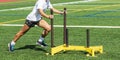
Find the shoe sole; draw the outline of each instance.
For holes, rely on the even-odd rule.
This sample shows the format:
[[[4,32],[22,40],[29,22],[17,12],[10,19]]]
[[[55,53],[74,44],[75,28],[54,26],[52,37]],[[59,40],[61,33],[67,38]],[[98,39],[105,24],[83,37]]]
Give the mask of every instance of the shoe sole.
[[[8,43],[8,48],[9,52],[13,52],[10,48],[10,43]]]
[[[46,47],[42,45],[37,42],[36,43],[36,44],[42,47]]]
[[[8,43],[8,48],[9,52],[11,52],[10,47],[10,43]]]

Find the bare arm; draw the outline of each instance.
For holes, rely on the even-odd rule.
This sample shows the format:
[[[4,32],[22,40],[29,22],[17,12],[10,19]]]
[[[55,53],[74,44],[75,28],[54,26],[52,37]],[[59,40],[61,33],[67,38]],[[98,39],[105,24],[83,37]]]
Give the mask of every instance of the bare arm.
[[[56,13],[58,14],[62,14],[64,13],[54,8],[50,8]]]
[[[50,20],[50,16],[44,13],[43,9],[38,9],[40,14],[42,14],[40,15],[46,18],[49,18]]]

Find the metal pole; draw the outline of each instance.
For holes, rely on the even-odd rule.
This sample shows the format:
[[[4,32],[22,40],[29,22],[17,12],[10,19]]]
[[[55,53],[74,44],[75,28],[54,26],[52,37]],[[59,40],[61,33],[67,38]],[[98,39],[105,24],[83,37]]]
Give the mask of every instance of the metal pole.
[[[53,24],[54,20],[52,18],[51,21],[51,47],[54,47],[54,33]],[[50,14],[53,15],[53,11],[54,10],[50,9]]]
[[[90,40],[89,36],[90,38],[89,33],[89,29],[86,30],[86,36],[87,34],[86,39],[87,37],[86,45],[87,43],[87,48],[89,48],[90,44]]]
[[[66,43],[66,8],[64,8],[64,29],[63,27],[64,31],[63,29],[64,33],[63,31],[64,36],[63,34],[64,38],[63,40],[65,41],[63,41],[65,45]]]
[[[68,39],[69,41],[68,37],[69,38],[68,34],[69,36],[69,31],[70,30],[66,29],[66,47],[70,46],[69,45]]]

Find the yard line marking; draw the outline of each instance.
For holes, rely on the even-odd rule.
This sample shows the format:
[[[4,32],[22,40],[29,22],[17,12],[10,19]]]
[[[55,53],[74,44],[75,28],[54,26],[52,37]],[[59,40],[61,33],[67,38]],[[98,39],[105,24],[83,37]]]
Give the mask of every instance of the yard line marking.
[[[113,5],[109,5],[103,6],[97,7],[99,6],[96,7],[84,9],[75,9],[73,12],[72,10],[72,14],[74,12],[86,11],[95,10],[106,8],[113,7],[120,6],[120,4],[117,4]]]
[[[114,6],[120,6],[120,4],[116,4],[116,5],[110,5],[111,6],[107,5],[107,6],[101,6],[101,7],[93,7],[93,8],[87,8],[87,9],[77,9],[71,12],[70,13],[73,13],[73,12],[78,12],[78,11],[95,10],[95,9],[101,9],[101,8],[111,7],[112,6],[114,7]],[[19,20],[12,20],[12,21],[2,22],[2,23],[0,22],[0,24],[3,24],[3,23],[10,23],[10,22],[22,21],[23,19],[19,19]],[[29,7],[28,8],[29,8]],[[14,9],[13,9],[14,10]],[[68,13],[69,13],[69,12]]]
[[[85,0],[83,1],[76,1],[72,2],[60,3],[53,4],[53,6],[58,6],[62,5],[75,4],[79,3],[88,2],[99,1],[97,0]],[[33,6],[29,6],[31,7],[26,7],[18,8],[6,9],[0,10],[0,12],[7,11],[9,11],[12,10],[10,11],[19,10],[28,9],[26,10],[33,8]]]
[[[18,19],[20,20],[15,20],[3,22],[0,22],[0,24],[4,24],[14,22],[22,21],[26,19]]]
[[[52,4],[55,6],[63,5],[74,4],[85,2],[88,2],[97,1],[99,0],[87,0],[83,1],[78,1],[72,2],[62,3]],[[33,8],[31,7],[24,7],[22,8],[18,8],[8,9],[0,10],[0,12],[3,11],[8,11],[12,10],[12,11],[16,10],[20,10],[27,9],[27,10]],[[21,21],[25,19],[18,19],[20,20],[15,20],[3,22],[0,22],[0,24],[8,23],[13,22]]]
[[[26,19],[16,19],[18,20],[13,20],[4,22],[0,22],[0,24],[4,24],[14,22],[22,21]],[[59,14],[55,14],[53,15],[57,15]]]
[[[120,28],[120,26],[87,26],[75,25],[67,25],[67,27],[72,28]],[[0,24],[0,26],[23,26],[25,24]],[[59,28],[64,26],[62,25],[54,25],[54,27],[58,27]]]

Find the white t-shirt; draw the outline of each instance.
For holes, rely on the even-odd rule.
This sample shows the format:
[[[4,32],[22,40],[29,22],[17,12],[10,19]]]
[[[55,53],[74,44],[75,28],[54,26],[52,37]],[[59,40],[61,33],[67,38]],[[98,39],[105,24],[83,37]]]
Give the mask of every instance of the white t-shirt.
[[[47,8],[52,8],[52,6],[49,0],[45,1],[47,0],[38,0],[35,5],[32,11],[26,18],[28,20],[33,21],[37,21],[41,20],[41,16],[42,17],[39,12],[38,9],[43,9],[44,12]]]

